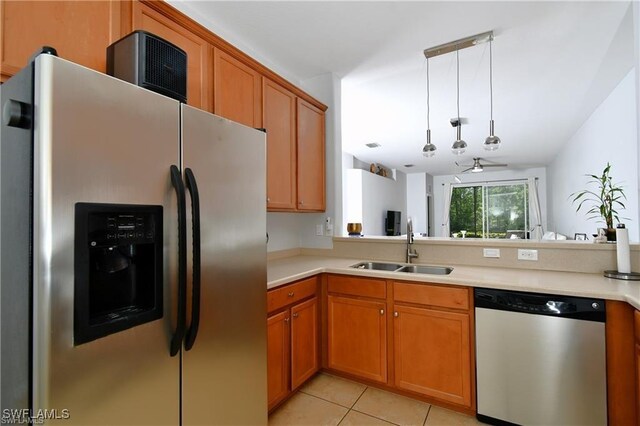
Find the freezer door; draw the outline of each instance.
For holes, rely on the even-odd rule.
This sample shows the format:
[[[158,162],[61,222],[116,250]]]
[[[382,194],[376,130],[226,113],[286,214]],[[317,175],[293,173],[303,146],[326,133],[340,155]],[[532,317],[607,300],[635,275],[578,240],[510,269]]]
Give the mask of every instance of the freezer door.
[[[177,217],[176,196],[170,181],[170,165],[179,165],[179,102],[52,56],[42,55],[36,59],[35,84],[34,189],[33,247],[34,301],[33,394],[35,410],[55,409],[63,424],[94,425],[154,425],[179,423],[179,356],[169,357],[169,344],[175,325],[177,266]],[[75,218],[77,203],[160,206],[162,219],[163,253],[162,269],[164,310],[161,318],[84,343],[74,342],[74,286],[79,283],[74,271]]]
[[[267,423],[266,339],[266,186],[265,137],[264,133],[182,104],[183,167],[185,171],[190,169],[197,183],[201,226],[201,292],[198,334],[190,350],[183,349],[182,380],[182,425],[225,424],[261,425]],[[187,330],[192,324],[192,284],[187,293],[189,304],[187,319]],[[193,255],[188,260],[188,281],[192,279]],[[192,216],[187,195],[187,218]],[[192,247],[192,239],[186,246]]]

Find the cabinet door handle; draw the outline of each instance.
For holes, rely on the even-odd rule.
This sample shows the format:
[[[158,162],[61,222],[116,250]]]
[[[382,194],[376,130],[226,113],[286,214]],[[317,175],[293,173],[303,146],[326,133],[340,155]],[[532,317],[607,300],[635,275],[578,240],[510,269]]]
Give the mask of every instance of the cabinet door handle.
[[[394,311],[394,317],[398,317],[399,315],[400,314],[396,311],[395,313]]]
[[[287,323],[290,321],[290,318],[288,317],[283,320]]]
[[[304,201],[302,199],[300,202],[300,205],[304,205]]]
[[[269,202],[270,202],[270,198],[268,196],[266,201]]]
[[[384,309],[380,309],[380,315],[384,315]]]
[[[289,297],[293,297],[294,296],[294,292],[290,292],[286,295]]]
[[[297,318],[298,317],[298,313],[294,313],[292,314],[293,318]]]

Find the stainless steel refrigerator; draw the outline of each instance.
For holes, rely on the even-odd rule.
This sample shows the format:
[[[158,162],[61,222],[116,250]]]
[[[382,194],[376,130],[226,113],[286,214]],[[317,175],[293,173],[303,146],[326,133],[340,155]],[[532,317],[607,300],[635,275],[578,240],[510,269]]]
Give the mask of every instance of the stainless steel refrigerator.
[[[0,256],[1,396],[3,420],[16,422],[16,409],[29,408],[28,415],[64,424],[147,425],[267,424],[266,345],[266,175],[265,134],[51,55],[41,54],[30,65],[0,87],[3,116],[0,145]]]

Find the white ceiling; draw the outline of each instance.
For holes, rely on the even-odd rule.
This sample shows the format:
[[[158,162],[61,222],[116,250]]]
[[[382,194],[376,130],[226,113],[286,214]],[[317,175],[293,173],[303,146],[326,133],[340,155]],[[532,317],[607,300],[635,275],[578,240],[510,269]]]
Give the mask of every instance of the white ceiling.
[[[230,42],[296,83],[328,72],[342,77],[342,149],[367,162],[377,162],[408,172],[427,172],[436,175],[460,172],[454,161],[468,163],[476,156],[510,164],[511,168],[522,168],[549,164],[556,153],[615,86],[633,67],[633,21],[628,1],[584,2],[373,2],[169,1],[175,6]],[[425,61],[422,51],[427,48],[488,30],[494,30],[494,117],[497,135],[502,139],[502,148],[490,154],[481,148],[488,133],[489,111],[489,80],[488,44],[481,45],[460,51],[460,115],[470,121],[462,129],[462,137],[470,146],[461,159],[451,153],[450,147],[455,138],[455,130],[447,121],[456,115],[455,53],[430,59],[432,140],[438,148],[436,156],[428,159],[421,155],[426,126]],[[367,142],[379,142],[383,147],[375,149],[365,148]],[[416,164],[410,170],[403,164]]]

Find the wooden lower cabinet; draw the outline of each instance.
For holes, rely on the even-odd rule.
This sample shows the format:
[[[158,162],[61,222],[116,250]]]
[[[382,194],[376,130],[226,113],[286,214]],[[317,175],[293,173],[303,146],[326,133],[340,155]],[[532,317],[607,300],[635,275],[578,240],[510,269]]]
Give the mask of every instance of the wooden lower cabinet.
[[[400,389],[411,391],[457,404],[471,406],[471,364],[470,329],[469,314],[432,309],[395,305],[393,317],[394,325],[394,362],[395,386]]]
[[[320,364],[319,359],[319,303],[316,295],[318,278],[312,277],[287,286],[280,287],[268,292],[267,297],[269,314],[267,320],[267,341],[268,409],[272,409],[285,399],[294,391],[317,372]]]
[[[318,356],[319,352],[318,343],[318,302],[316,297],[307,301],[291,307],[291,388],[296,389],[319,370]]]
[[[268,352],[267,356],[268,374],[268,403],[270,408],[286,397],[289,392],[289,349],[290,345],[289,340],[289,320],[290,322],[289,310],[270,316],[267,320],[267,330]]]
[[[329,295],[327,308],[328,318],[327,332],[328,336],[327,349],[329,368],[347,373],[377,382],[387,383],[387,344],[385,303],[381,301],[364,300],[355,298]]]

